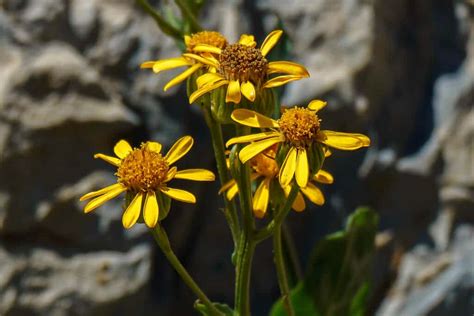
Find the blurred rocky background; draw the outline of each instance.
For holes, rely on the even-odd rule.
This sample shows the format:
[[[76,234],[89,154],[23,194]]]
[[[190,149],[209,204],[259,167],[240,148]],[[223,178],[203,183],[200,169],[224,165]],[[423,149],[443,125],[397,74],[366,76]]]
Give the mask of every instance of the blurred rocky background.
[[[142,61],[177,56],[180,52],[132,0],[0,0],[0,315],[150,315],[192,315],[193,295],[185,288],[141,226],[125,232],[121,226],[120,202],[111,202],[92,214],[83,215],[78,196],[113,182],[113,169],[91,157],[96,152],[110,153],[115,141],[124,137],[136,145],[152,138],[168,145],[183,134],[194,135],[197,143],[183,164],[213,168],[213,158],[205,125],[198,109],[188,105],[183,85],[164,94],[162,87],[175,73],[156,75],[138,68]],[[335,174],[336,184],[323,188],[328,198],[325,207],[308,209],[304,214],[291,214],[289,221],[303,263],[313,243],[324,235],[341,228],[345,218],[357,205],[371,205],[381,214],[381,231],[377,239],[378,252],[374,266],[370,315],[473,315],[474,303],[474,1],[436,0],[208,0],[201,17],[205,28],[218,30],[234,41],[243,31],[255,34],[259,41],[281,21],[292,44],[292,59],[307,66],[312,78],[287,85],[282,102],[303,105],[313,98],[324,98],[330,103],[322,118],[329,129],[368,133],[374,142],[370,148],[356,153],[336,153],[324,168]],[[165,223],[177,253],[212,299],[232,304],[233,269],[230,260],[231,239],[216,197],[218,184],[187,186],[199,196],[199,204],[189,207],[176,202]],[[255,315],[265,315],[278,294],[270,249],[263,244],[254,263],[252,298]],[[172,1],[154,1],[156,7]]]

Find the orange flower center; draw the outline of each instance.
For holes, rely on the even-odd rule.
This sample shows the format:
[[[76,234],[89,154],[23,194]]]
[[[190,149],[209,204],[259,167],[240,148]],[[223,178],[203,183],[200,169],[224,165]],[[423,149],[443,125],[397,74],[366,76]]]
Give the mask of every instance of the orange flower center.
[[[117,171],[118,181],[130,190],[135,191],[156,191],[165,180],[169,169],[169,166],[161,154],[147,149],[146,144],[142,144],[140,148],[136,148],[123,159]]]
[[[194,46],[201,44],[205,44],[217,47],[222,49],[227,46],[227,40],[223,35],[218,32],[212,31],[201,31],[203,32],[198,32],[191,35],[186,45],[188,52],[193,52]]]
[[[268,149],[251,159],[251,166],[257,173],[262,175],[266,177],[274,178],[278,173],[279,169],[277,164],[275,160],[276,153],[276,149],[272,147],[272,148]]]
[[[312,111],[306,108],[294,107],[295,108],[288,109],[284,112],[278,122],[281,130],[286,140],[296,147],[307,147],[316,137],[320,127],[320,120],[313,110]]]
[[[239,44],[233,44],[227,46],[221,53],[219,56],[219,72],[228,80],[238,80],[241,82],[245,82],[250,81],[258,86],[264,82],[267,76],[268,62],[259,49]]]

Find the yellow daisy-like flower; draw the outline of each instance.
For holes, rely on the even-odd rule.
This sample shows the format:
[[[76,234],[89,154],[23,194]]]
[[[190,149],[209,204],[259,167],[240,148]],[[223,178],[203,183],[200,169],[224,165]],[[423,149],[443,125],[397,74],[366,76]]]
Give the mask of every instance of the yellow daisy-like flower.
[[[81,201],[92,199],[84,206],[84,212],[88,213],[124,192],[131,194],[133,198],[123,214],[122,221],[124,227],[128,229],[136,223],[142,211],[145,224],[151,228],[155,227],[158,221],[160,210],[158,200],[162,194],[179,201],[190,203],[195,203],[197,198],[191,193],[184,190],[168,187],[168,182],[174,179],[184,179],[198,181],[212,181],[216,178],[212,172],[204,169],[190,169],[177,171],[177,167],[170,166],[184,156],[191,148],[194,140],[189,136],[184,136],[174,144],[164,157],[161,153],[162,144],[151,141],[144,143],[138,148],[132,148],[128,142],[121,140],[115,145],[114,152],[117,157],[110,156],[98,153],[93,157],[102,159],[118,168],[116,174],[118,179],[117,183],[99,190],[86,194],[80,198]]]
[[[273,181],[277,179],[279,174],[279,167],[275,160],[276,152],[276,145],[253,157],[250,161],[252,171],[250,176],[252,181],[256,181],[261,180],[257,188],[253,197],[253,213],[258,218],[263,218],[267,212],[268,204],[270,200],[271,185],[275,185]],[[327,184],[332,184],[334,180],[332,175],[328,172],[320,169],[311,179],[308,183],[306,187],[300,189],[292,206],[295,211],[299,212],[303,211],[306,207],[305,201],[303,195],[307,197],[312,202],[318,205],[323,205],[325,201],[323,194],[320,189],[311,182],[317,182]],[[233,179],[223,185],[218,193],[226,192],[226,198],[231,201],[238,192],[238,186],[235,180]],[[283,187],[283,191],[286,197],[290,194],[291,186]]]
[[[190,53],[184,55],[194,59],[199,62],[209,65],[214,71],[204,74],[197,79],[197,83],[198,89],[190,95],[189,100],[192,103],[201,96],[209,92],[222,86],[227,86],[225,102],[240,103],[242,93],[249,101],[253,102],[260,90],[280,86],[292,81],[304,78],[309,77],[308,71],[301,65],[287,61],[282,61],[268,62],[266,56],[277,43],[283,32],[280,30],[275,30],[267,36],[260,48],[256,48],[256,43],[253,36],[247,35],[242,35],[238,43],[228,45],[224,48],[211,45],[197,45],[193,50],[197,52],[213,54],[219,58],[202,56]],[[269,79],[269,76],[277,73],[284,74]]]
[[[281,143],[289,145],[289,150],[279,171],[279,181],[283,188],[289,186],[294,176],[298,185],[303,188],[307,187],[311,167],[308,160],[308,156],[313,149],[314,144],[318,143],[341,150],[354,150],[370,145],[370,139],[363,134],[347,133],[319,129],[321,121],[316,113],[327,105],[326,101],[314,100],[309,103],[308,108],[295,107],[286,110],[278,121],[247,109],[240,109],[234,110],[231,116],[234,121],[243,125],[255,128],[271,129],[261,133],[232,138],[225,144],[228,146],[239,143],[250,143],[239,152],[239,157],[243,164],[271,146]]]
[[[207,65],[202,63],[194,58],[189,58],[184,54],[180,57],[154,61],[147,61],[141,64],[141,69],[150,68],[157,74],[163,71],[181,67],[188,67],[185,71],[178,75],[167,83],[164,87],[164,91],[166,91],[170,88],[182,82],[188,78],[198,70]],[[190,36],[186,35],[184,38],[187,53],[194,53],[211,58],[211,54],[207,53],[201,53],[195,50],[196,47],[200,45],[210,45],[223,49],[227,46],[227,41],[224,36],[217,32],[211,31],[204,31],[195,33]]]

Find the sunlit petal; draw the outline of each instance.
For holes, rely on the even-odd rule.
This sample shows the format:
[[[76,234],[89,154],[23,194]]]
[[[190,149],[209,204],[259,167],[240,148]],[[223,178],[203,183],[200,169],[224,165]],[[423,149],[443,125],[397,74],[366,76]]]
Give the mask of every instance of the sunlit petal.
[[[84,213],[88,213],[92,211],[106,202],[111,199],[114,198],[123,192],[126,191],[126,188],[122,186],[113,189],[102,195],[95,198],[89,202],[88,202],[84,208]]]
[[[334,181],[334,177],[328,172],[324,170],[320,169],[313,178],[315,181],[326,184],[332,184]]]
[[[323,194],[319,188],[318,188],[310,182],[309,182],[307,186],[304,188],[300,188],[300,189],[307,198],[312,202],[317,205],[323,205],[325,201]]]
[[[160,188],[161,192],[176,200],[187,203],[196,203],[196,199],[194,195],[191,193],[187,191],[179,189],[167,187],[162,187],[164,188]]]
[[[162,71],[168,70],[176,68],[185,66],[189,66],[192,62],[182,57],[176,57],[178,58],[173,58],[155,61],[152,66],[153,70],[153,72],[158,74]],[[141,68],[148,68],[149,64],[145,63],[141,65]]]
[[[225,79],[219,74],[213,73],[205,73],[197,78],[196,80],[196,84],[198,89],[208,84],[212,84],[220,80],[221,80]]]
[[[347,133],[326,130],[322,131],[318,131],[317,140],[323,143],[328,146],[338,149],[343,150],[354,150],[358,149],[362,147],[366,147],[370,145],[370,141],[367,136],[361,134],[351,133]]]
[[[123,188],[123,186],[121,183],[117,183],[112,185],[111,185],[96,191],[90,192],[82,196],[81,196],[79,200],[82,201],[102,195],[119,188]]]
[[[145,200],[144,209],[143,215],[145,223],[149,228],[154,228],[156,225],[158,221],[159,215],[159,207],[156,196],[155,192],[151,191],[152,192],[147,192]]]
[[[273,131],[269,131],[271,132],[266,132],[260,133],[241,136],[232,138],[226,143],[226,147],[228,147],[234,144],[251,142],[261,140],[272,137],[279,137],[281,133]]]
[[[212,84],[205,85],[193,92],[189,97],[189,101],[190,103],[194,103],[198,98],[207,93],[217,88],[226,84],[228,84],[228,81],[226,80],[219,80],[221,81],[217,81]]]
[[[327,102],[320,100],[313,100],[308,104],[308,108],[311,110],[316,112],[316,113],[322,109],[327,105]]]
[[[214,68],[218,68],[219,66],[218,62],[216,62],[216,60],[212,58],[207,58],[194,54],[188,53],[184,53],[183,56],[191,58],[203,64],[214,67]]]
[[[266,56],[269,52],[276,44],[280,38],[284,31],[280,30],[274,30],[267,36],[262,44],[260,49],[263,56]]]
[[[192,48],[193,52],[209,53],[220,54],[222,50],[219,48],[211,45],[203,44],[198,44],[193,49]]]
[[[204,169],[185,169],[187,170],[182,170],[177,172],[174,177],[176,179],[182,179],[198,181],[214,181],[215,179],[215,175],[211,171]]]
[[[266,212],[269,200],[270,186],[270,179],[268,178],[264,178],[264,179],[260,184],[257,189],[253,198],[253,211],[256,217],[259,218],[263,218]]]
[[[232,112],[231,117],[233,120],[243,125],[258,128],[278,128],[279,126],[278,122],[270,118],[251,110],[245,109],[237,109]]]
[[[226,98],[225,100],[227,103],[232,102],[237,104],[240,103],[241,98],[240,85],[239,81],[237,80],[233,80],[235,81],[230,81],[228,86],[227,89]]]
[[[297,155],[296,168],[295,175],[296,181],[299,187],[304,187],[307,185],[309,176],[309,168],[307,154],[306,150],[304,148],[302,149],[298,149],[297,151]]]
[[[203,65],[197,64],[195,64],[180,74],[178,75],[167,83],[164,88],[164,91],[166,91],[173,86],[174,86],[180,83],[185,80],[189,77]]]
[[[302,76],[296,75],[281,75],[283,76],[278,76],[269,80],[264,83],[263,88],[272,88],[277,87],[283,85],[292,81],[298,80],[303,78]]]
[[[171,181],[174,177],[177,172],[177,167],[175,166],[171,168],[167,171],[166,177],[164,181],[165,183]]]
[[[123,159],[133,150],[131,146],[128,142],[124,140],[121,140],[117,142],[117,143],[114,147],[114,152],[119,158]]]
[[[266,149],[274,145],[283,141],[284,141],[283,137],[279,135],[278,137],[274,137],[258,141],[250,144],[243,148],[239,153],[239,158],[243,164],[260,153]]]
[[[124,228],[128,229],[132,227],[137,221],[139,217],[141,209],[143,198],[144,193],[138,193],[134,198],[130,204],[128,206],[122,217],[122,223]]]
[[[151,151],[158,153],[160,153],[162,148],[162,145],[160,143],[151,141],[148,141],[146,144],[146,148]]]
[[[267,73],[269,74],[278,73],[284,73],[290,75],[297,75],[303,77],[309,77],[309,74],[305,67],[299,64],[293,62],[287,61],[276,61],[274,62],[270,62],[268,65],[268,69]]]
[[[249,81],[242,83],[241,87],[241,91],[244,96],[249,100],[252,102],[254,101],[256,97],[256,93],[254,85]]]
[[[193,145],[194,139],[190,136],[184,136],[176,141],[175,143],[168,152],[164,158],[167,162],[170,165],[177,161],[178,160],[182,157],[190,150]]]
[[[291,182],[295,173],[296,167],[297,153],[297,149],[293,147],[291,147],[286,156],[281,168],[279,172],[279,181],[282,187],[288,187]]]
[[[244,34],[240,36],[239,43],[240,44],[249,47],[255,47],[256,45],[255,39],[253,35]]]
[[[99,158],[117,167],[119,167],[121,163],[121,159],[114,157],[99,153],[94,155],[94,158]]]

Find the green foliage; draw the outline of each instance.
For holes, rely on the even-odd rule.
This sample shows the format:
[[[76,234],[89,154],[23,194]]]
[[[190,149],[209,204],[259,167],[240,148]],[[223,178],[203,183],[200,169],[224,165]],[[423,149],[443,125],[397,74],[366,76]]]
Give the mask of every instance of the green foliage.
[[[366,300],[369,293],[369,286],[368,277],[374,246],[374,241],[378,223],[378,216],[373,210],[366,208],[359,208],[348,218],[345,230],[337,232],[327,236],[317,244],[313,251],[305,278],[291,291],[290,296],[296,316],[303,315],[343,316],[347,315],[363,316],[365,312]],[[286,315],[281,299],[272,307],[271,316],[282,316]]]
[[[223,315],[224,316],[235,316],[233,311],[228,305],[220,303],[213,303],[213,304]],[[199,311],[201,315],[206,316],[210,316],[214,315],[205,304],[203,304],[198,301],[196,301],[194,305],[194,308],[198,311]]]

